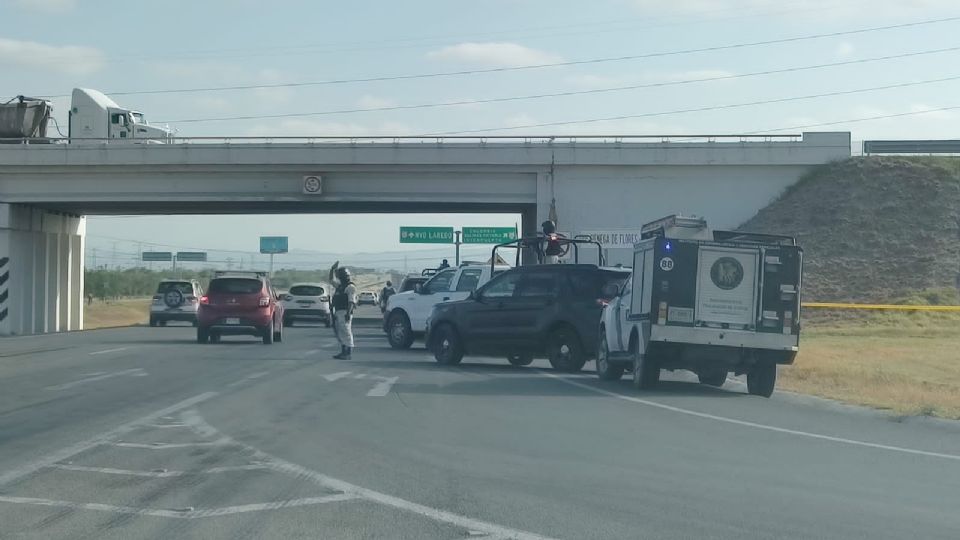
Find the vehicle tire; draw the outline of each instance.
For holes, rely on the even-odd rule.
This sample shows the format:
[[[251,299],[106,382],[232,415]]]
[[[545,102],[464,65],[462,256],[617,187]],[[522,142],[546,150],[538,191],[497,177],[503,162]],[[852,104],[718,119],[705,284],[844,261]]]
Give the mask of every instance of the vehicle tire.
[[[197,342],[201,344],[206,344],[210,340],[210,336],[209,332],[206,328],[198,327],[197,330]]]
[[[756,395],[768,398],[772,395],[775,387],[777,372],[777,365],[772,362],[762,362],[755,365],[747,374],[747,385],[748,393],[752,395]]]
[[[156,327],[157,325],[157,321],[155,317],[151,316],[150,318],[149,316],[149,326],[152,327]]]
[[[325,321],[325,325],[328,329],[329,328],[332,326],[332,320],[331,322],[332,317],[330,316],[328,316]]]
[[[433,350],[436,361],[442,365],[456,365],[460,363],[464,355],[464,351],[462,341],[459,335],[453,327],[449,324],[444,324],[435,330],[433,340]]]
[[[274,332],[272,326],[269,325],[261,330],[262,339],[263,343],[268,345],[274,343]]]
[[[648,355],[644,354],[639,354],[639,347],[636,343],[630,346],[633,358],[632,367],[633,385],[637,390],[655,388],[659,381],[660,374],[660,370],[655,360]]]
[[[274,341],[280,343],[278,342],[282,342],[283,336],[282,323],[281,326],[279,330],[275,330],[274,333]]]
[[[210,334],[209,341],[212,343],[217,344],[221,342],[222,335],[220,333],[214,332]]]
[[[523,353],[521,354],[514,354],[507,356],[507,359],[510,364],[516,366],[526,366],[532,363],[533,359],[533,354]]]
[[[192,322],[192,326],[194,327],[198,327],[198,322],[195,318]]]
[[[609,361],[609,350],[605,330],[602,329],[601,332],[596,360],[596,371],[600,380],[611,381],[615,381],[621,379],[624,373],[625,369],[622,364],[614,364]]]
[[[727,377],[727,371],[710,371],[708,372],[698,373],[698,378],[700,383],[705,385],[717,387],[722,387],[726,381]]]
[[[408,349],[412,346],[414,339],[409,319],[406,314],[401,311],[396,311],[391,313],[388,319],[387,329],[388,329],[387,335],[390,346],[395,349]]]
[[[554,369],[565,372],[577,372],[581,370],[587,361],[579,337],[573,329],[568,327],[562,327],[549,334],[547,345],[549,362]]]

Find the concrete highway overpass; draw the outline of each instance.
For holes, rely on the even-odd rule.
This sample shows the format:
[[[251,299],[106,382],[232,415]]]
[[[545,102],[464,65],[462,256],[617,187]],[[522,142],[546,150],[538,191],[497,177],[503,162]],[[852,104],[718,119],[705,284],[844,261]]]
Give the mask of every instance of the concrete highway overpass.
[[[850,156],[849,132],[820,132],[778,136],[644,137],[577,137],[393,139],[260,139],[182,139],[173,144],[144,145],[103,141],[99,144],[0,144],[0,262],[0,335],[54,332],[82,328],[84,221],[86,215],[330,213],[516,212],[522,215],[522,232],[531,233],[554,211],[561,231],[572,233],[635,230],[642,222],[675,212],[706,216],[715,227],[735,227],[750,217],[814,166]],[[629,262],[625,248],[609,251],[610,262]],[[305,177],[320,177],[320,192],[310,193],[305,187]]]

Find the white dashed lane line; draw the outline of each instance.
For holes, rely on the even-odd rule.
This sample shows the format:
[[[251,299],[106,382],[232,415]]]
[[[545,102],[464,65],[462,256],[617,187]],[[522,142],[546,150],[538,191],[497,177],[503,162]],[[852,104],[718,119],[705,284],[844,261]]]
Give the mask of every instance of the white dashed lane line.
[[[59,385],[46,387],[46,390],[57,391],[69,389],[78,386],[89,383],[122,376],[131,376],[140,377],[149,375],[146,371],[140,368],[131,369],[113,372],[103,372],[97,373],[82,379]]]

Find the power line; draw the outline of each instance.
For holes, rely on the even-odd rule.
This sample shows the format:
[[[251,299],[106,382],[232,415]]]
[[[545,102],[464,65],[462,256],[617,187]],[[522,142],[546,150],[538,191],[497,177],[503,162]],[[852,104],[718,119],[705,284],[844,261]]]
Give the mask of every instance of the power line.
[[[890,25],[824,33],[812,34],[767,40],[639,54],[517,66],[389,76],[380,76],[346,79],[333,79],[321,81],[209,87],[109,92],[112,96],[188,93],[298,87],[377,82],[446,77],[531,70],[538,69],[616,62],[747,48],[836,37],[891,30],[958,21],[960,16],[956,16]],[[69,97],[68,95],[40,94],[41,98],[56,98]]]
[[[757,134],[815,127],[820,127],[887,119],[926,114],[931,113],[956,110],[960,109],[960,105],[954,105],[937,108],[880,115],[816,123],[769,129],[752,131],[746,132],[746,134]]]
[[[316,116],[407,110],[496,103],[617,92],[650,88],[657,88],[707,82],[730,80],[861,64],[950,52],[960,51],[959,47],[954,47],[917,51],[894,55],[890,55],[837,62],[785,68],[738,74],[721,75],[708,77],[622,86],[516,96],[415,104],[333,110],[299,113],[287,113],[260,115],[249,115],[222,117],[194,118],[171,120],[161,120],[160,123],[193,123]]]
[[[539,123],[513,126],[429,133],[418,135],[424,137],[433,137],[437,136],[471,134],[518,129],[547,127],[593,123],[618,120],[643,118],[665,116],[698,112],[705,112],[796,101],[855,94],[932,84],[960,80],[960,75],[948,77],[848,90],[764,100],[722,105],[710,106],[625,115]]]

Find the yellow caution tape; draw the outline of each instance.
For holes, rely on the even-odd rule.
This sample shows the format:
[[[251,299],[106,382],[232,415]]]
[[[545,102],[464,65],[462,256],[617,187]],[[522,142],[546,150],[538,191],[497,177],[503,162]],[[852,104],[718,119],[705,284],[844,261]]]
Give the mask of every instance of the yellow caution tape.
[[[801,307],[810,308],[847,309],[886,310],[920,311],[960,312],[960,306],[948,305],[906,305],[884,304],[865,304],[843,303],[817,302],[803,302]]]

